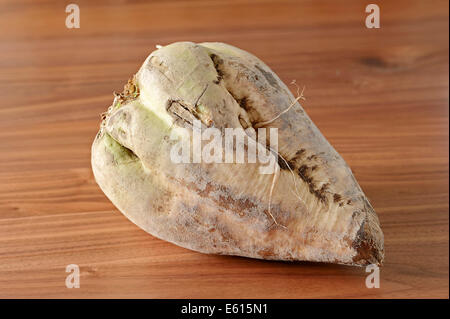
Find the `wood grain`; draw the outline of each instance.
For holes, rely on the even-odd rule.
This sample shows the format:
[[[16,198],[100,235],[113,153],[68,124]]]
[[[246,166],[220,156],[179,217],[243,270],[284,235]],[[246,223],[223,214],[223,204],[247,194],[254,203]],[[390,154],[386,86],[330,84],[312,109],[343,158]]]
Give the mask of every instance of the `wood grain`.
[[[65,28],[65,1],[0,0],[0,79],[1,83],[0,130],[0,297],[64,297],[233,298],[390,298],[449,297],[449,220],[448,153],[449,149],[448,40],[448,1],[375,1],[381,7],[381,29],[367,29],[364,25],[366,1],[220,1],[216,0],[194,1],[76,1],[81,10],[81,29]],[[386,263],[381,272],[381,289],[366,289],[364,269],[327,264],[270,262],[234,257],[202,255],[154,238],[136,227],[118,212],[95,184],[90,166],[90,147],[99,125],[100,115],[112,102],[112,91],[119,91],[157,44],[165,44],[181,40],[226,42],[250,51],[265,61],[287,84],[295,78],[299,85],[306,86],[304,107],[323,133],[348,162],[379,215],[385,235]],[[65,285],[67,264],[79,264],[81,271],[81,289],[67,289]]]

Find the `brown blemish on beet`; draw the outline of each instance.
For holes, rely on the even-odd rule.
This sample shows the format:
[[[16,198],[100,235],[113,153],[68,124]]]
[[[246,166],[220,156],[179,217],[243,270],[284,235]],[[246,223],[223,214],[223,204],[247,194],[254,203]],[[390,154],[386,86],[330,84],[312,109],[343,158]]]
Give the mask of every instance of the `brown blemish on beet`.
[[[249,198],[244,198],[234,199],[231,195],[231,191],[227,188],[223,186],[216,186],[211,183],[207,183],[204,189],[199,189],[195,183],[189,183],[186,187],[195,190],[199,196],[210,199],[216,203],[217,205],[226,209],[237,213],[241,217],[247,217],[251,216],[250,211],[256,209],[257,205]],[[216,192],[219,191],[220,195],[216,198],[210,195],[211,192]]]
[[[298,170],[298,173],[302,180],[306,182],[308,184],[312,184],[313,182],[312,178],[308,175],[308,166],[306,165],[301,165]]]
[[[322,186],[319,190],[315,190],[314,193],[314,195],[324,203],[328,202],[327,201],[326,193],[328,189],[329,185],[330,184],[326,183],[322,185]]]
[[[114,93],[115,97],[116,95],[116,101],[115,99],[116,105],[113,106],[119,106],[126,102],[131,101],[137,98],[140,94],[140,92],[135,76],[132,77],[132,78],[128,80],[124,87],[122,92],[120,93]]]
[[[298,150],[295,154],[295,157],[301,157],[306,151],[306,150],[302,148],[303,149]]]
[[[257,253],[258,255],[264,259],[275,256],[274,250],[270,248],[264,248],[266,249],[259,250]]]
[[[277,89],[280,89],[278,82],[274,76],[271,72],[265,70],[258,65],[256,63],[255,68],[259,70],[261,74],[265,77],[268,83],[273,87]]]
[[[296,167],[296,162],[291,160],[292,161],[287,161],[289,165],[290,168],[294,170]]]
[[[342,196],[336,193],[333,195],[333,201],[336,203],[340,202],[342,198]]]
[[[309,192],[318,198],[322,203],[326,204],[327,202],[327,198],[326,194],[330,185],[331,184],[327,183],[323,184],[320,188],[317,188],[315,183],[314,180],[310,174],[310,172],[318,168],[316,167],[313,169],[307,165],[304,164],[300,166],[298,170],[298,174],[303,181],[308,184]]]
[[[224,75],[223,71],[221,69],[221,65],[223,64],[223,60],[215,54],[211,54],[210,57],[212,61],[217,73],[217,77],[216,80],[212,81],[216,84],[219,84],[222,79],[223,79]]]
[[[210,119],[206,120],[200,117],[201,114],[197,111],[197,107],[183,101],[179,100],[174,100],[170,99],[167,103],[166,110],[171,115],[175,122],[178,126],[192,128],[194,119],[199,120],[208,127],[214,126],[214,122]]]
[[[247,97],[243,97],[239,99],[235,98],[238,103],[240,106],[242,108],[247,111],[248,109],[248,101]]]
[[[284,170],[288,170],[292,169],[292,167],[289,162],[287,162],[280,156],[278,156],[278,164],[280,167],[280,169]]]
[[[357,251],[357,255],[353,257],[353,262],[362,265],[377,264],[381,264],[383,257],[376,247],[372,241],[372,239],[367,237],[368,227],[367,219],[362,222],[360,229],[358,231],[352,244],[352,248],[353,248]]]
[[[288,160],[286,160],[288,163],[290,168],[292,169],[296,169],[297,163],[298,162],[300,161],[304,154],[305,154],[306,150],[302,148],[303,149],[298,150],[292,158]],[[317,167],[312,168],[312,170],[318,169],[317,168]]]
[[[298,169],[298,173],[301,179],[308,184],[309,189],[310,193],[316,196],[321,202],[326,203],[327,201],[326,193],[328,189],[329,185],[328,183],[323,184],[320,188],[317,188],[315,183],[310,173],[311,168],[304,164]]]

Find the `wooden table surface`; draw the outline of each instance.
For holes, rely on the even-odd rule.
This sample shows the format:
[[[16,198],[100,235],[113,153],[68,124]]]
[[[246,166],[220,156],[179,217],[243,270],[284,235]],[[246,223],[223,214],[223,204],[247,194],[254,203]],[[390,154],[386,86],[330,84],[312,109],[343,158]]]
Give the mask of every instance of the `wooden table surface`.
[[[228,298],[384,298],[449,297],[449,160],[449,82],[448,1],[374,1],[381,7],[381,29],[367,29],[364,24],[367,1],[222,1],[216,0],[194,1],[74,1],[81,9],[81,29],[67,29],[65,7],[70,2],[42,0],[0,0],[0,77],[1,85],[0,130],[0,297],[65,297]],[[386,262],[381,271],[381,288],[366,289],[366,269],[331,264],[270,262],[236,257],[205,255],[184,249],[152,237],[127,220],[108,200],[95,183],[90,165],[90,147],[99,126],[100,115],[112,102],[114,90],[119,91],[157,44],[166,44],[181,40],[226,42],[252,52],[263,60],[287,83],[295,79],[299,85],[306,86],[304,107],[319,128],[350,165],[379,216],[385,236]],[[66,289],[67,264],[78,264],[81,272],[80,289]]]

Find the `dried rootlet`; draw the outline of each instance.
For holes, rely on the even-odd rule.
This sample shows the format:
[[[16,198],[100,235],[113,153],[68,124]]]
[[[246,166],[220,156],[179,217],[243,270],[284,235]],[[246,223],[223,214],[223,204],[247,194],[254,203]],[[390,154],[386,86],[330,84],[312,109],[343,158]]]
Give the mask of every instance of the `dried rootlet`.
[[[121,94],[115,94],[113,105],[103,115],[103,121],[92,147],[92,166],[97,183],[112,202],[131,220],[150,234],[183,247],[205,253],[236,255],[262,259],[319,261],[354,265],[381,264],[384,256],[383,237],[377,216],[346,163],[318,130],[282,81],[258,58],[240,49],[221,43],[196,43],[182,42],[161,47],[149,56],[135,76],[129,80]],[[278,128],[278,149],[271,152],[278,156],[274,174],[260,174],[261,162],[233,163],[206,162],[192,163],[173,162],[170,155],[179,139],[193,140],[193,121],[200,123],[202,128],[217,128],[222,132],[227,128],[241,128],[256,140],[259,128]]]

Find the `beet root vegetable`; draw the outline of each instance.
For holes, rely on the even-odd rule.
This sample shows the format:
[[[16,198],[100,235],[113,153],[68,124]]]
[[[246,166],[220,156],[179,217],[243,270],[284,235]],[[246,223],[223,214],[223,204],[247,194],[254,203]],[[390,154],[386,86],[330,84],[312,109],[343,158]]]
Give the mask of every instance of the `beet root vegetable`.
[[[123,93],[117,94],[112,105],[104,115],[103,121],[92,147],[92,167],[97,183],[118,209],[137,225],[152,235],[180,246],[204,253],[236,255],[262,259],[319,261],[355,265],[381,264],[384,257],[383,236],[377,216],[346,163],[323,136],[282,81],[258,58],[240,49],[221,43],[200,43],[179,42],[159,48],[148,57],[138,72],[126,85]],[[259,128],[278,128],[277,170],[272,174],[260,174],[261,163],[173,163],[170,154],[178,140],[193,140],[193,121],[198,121],[203,128],[242,128],[250,136],[256,137]]]

